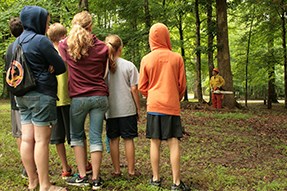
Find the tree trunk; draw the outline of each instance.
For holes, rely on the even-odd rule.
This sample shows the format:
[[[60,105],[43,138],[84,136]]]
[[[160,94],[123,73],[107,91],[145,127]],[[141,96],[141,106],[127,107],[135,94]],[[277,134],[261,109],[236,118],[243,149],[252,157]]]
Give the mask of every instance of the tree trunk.
[[[197,85],[196,83],[197,89],[198,101],[199,103],[203,103],[202,87],[201,82],[201,61],[200,38],[200,21],[198,4],[198,0],[195,0],[195,9],[196,27],[196,75],[197,81],[196,79]]]
[[[144,0],[144,4],[145,16],[145,23],[147,28],[150,28],[151,26],[151,17],[149,9],[149,0]]]
[[[224,89],[230,91],[234,91],[233,84],[233,79],[231,70],[230,59],[229,47],[228,34],[227,12],[227,4],[226,0],[216,0],[216,5],[217,27],[217,58],[218,66],[220,73],[225,80],[225,84]],[[235,106],[235,99],[234,94],[230,94],[232,95],[225,95],[224,97],[223,104],[229,108],[234,108]]]
[[[181,54],[184,60],[184,64],[185,62],[185,56],[184,41],[184,33],[183,28],[182,17],[183,13],[181,10],[179,13],[179,19],[178,28],[180,37],[181,49]],[[187,86],[185,92],[184,97],[184,101],[188,101],[188,93]],[[185,68],[186,70],[186,67]]]
[[[162,3],[163,11],[163,15],[162,20],[163,18],[163,23],[167,24],[168,19],[166,15],[166,11],[167,13],[166,8],[166,0],[163,0]]]
[[[272,108],[272,103],[278,103],[276,91],[275,86],[275,68],[274,49],[274,35],[273,31],[275,26],[274,27],[275,21],[275,17],[270,10],[271,14],[270,15],[269,27],[268,42],[268,61],[267,59],[268,65],[268,97],[267,108],[270,109]]]
[[[286,24],[285,17],[286,13],[284,7],[283,8],[284,0],[281,1],[282,7],[282,13],[281,17],[282,23],[282,46],[283,50],[284,64],[283,63],[284,67],[284,81],[285,97],[285,108],[287,108],[287,59],[286,42]]]
[[[253,14],[251,20],[249,31],[248,38],[247,46],[246,61],[245,77],[245,105],[247,108],[248,92],[248,70],[249,60],[250,46],[252,31],[254,17],[253,16],[255,14]]]
[[[80,0],[78,6],[80,10],[84,10],[89,11],[89,5],[88,0]]]
[[[149,9],[149,0],[144,0],[144,5],[145,17],[145,21],[146,29],[150,29],[151,27],[151,17]],[[147,50],[149,50],[149,41],[147,37]]]
[[[208,45],[208,60],[209,76],[209,80],[212,76],[212,71],[214,67],[213,56],[213,47],[214,33],[213,35],[214,29],[214,23],[212,19],[212,6],[213,0],[208,0],[207,3],[207,25]],[[211,103],[211,91],[209,91],[209,103]]]
[[[274,41],[273,37],[271,37],[268,42],[268,51],[269,55],[268,62],[268,93],[267,104],[267,108],[270,109],[272,108],[272,97],[273,91],[275,91],[274,83],[275,79],[274,72],[275,67],[273,61],[272,62],[272,57],[274,45]],[[271,36],[273,35],[268,35]]]

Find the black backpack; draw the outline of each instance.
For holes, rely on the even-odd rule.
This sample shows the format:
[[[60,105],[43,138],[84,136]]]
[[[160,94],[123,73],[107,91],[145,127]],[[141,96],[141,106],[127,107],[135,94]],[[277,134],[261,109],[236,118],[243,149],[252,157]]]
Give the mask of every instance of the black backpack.
[[[17,44],[10,63],[6,72],[6,82],[8,90],[14,95],[17,96],[22,96],[24,95],[28,92],[32,90],[36,87],[36,81],[27,63],[22,47],[23,42],[25,43],[29,42],[24,42],[25,38],[21,43]],[[36,34],[29,40],[30,41]]]

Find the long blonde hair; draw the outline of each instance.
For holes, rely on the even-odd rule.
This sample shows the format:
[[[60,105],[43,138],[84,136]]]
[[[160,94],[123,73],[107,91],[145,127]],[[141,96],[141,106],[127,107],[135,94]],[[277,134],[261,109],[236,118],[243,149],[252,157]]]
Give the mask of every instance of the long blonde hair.
[[[69,55],[76,61],[80,59],[84,56],[88,56],[88,51],[91,46],[93,46],[93,39],[90,31],[92,23],[92,17],[87,11],[83,11],[75,15],[72,21],[72,28],[67,39],[68,51]]]
[[[109,49],[109,67],[111,72],[114,73],[116,70],[116,53],[117,53],[119,49],[123,47],[123,43],[121,38],[117,35],[108,35],[105,40],[105,42]]]

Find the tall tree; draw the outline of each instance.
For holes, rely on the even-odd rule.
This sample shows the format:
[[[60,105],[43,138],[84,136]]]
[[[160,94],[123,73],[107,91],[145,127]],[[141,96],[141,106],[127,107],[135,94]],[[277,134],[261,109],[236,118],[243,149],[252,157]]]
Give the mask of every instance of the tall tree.
[[[233,78],[231,70],[230,59],[229,45],[228,36],[228,32],[227,11],[227,4],[226,0],[216,0],[216,5],[217,27],[217,57],[218,67],[222,76],[225,80],[225,84],[224,88],[229,91],[234,91],[233,84]],[[234,94],[230,95],[225,95],[223,104],[228,107],[230,108],[234,108],[235,106],[235,99]]]
[[[206,4],[207,14],[207,32],[208,40],[207,44],[208,48],[207,47],[208,53],[208,66],[209,80],[212,76],[212,71],[214,67],[213,55],[214,51],[213,47],[214,35],[214,25],[215,25],[212,18],[212,8],[213,0],[207,0]],[[209,104],[211,101],[211,91],[209,91]]]
[[[245,76],[245,106],[247,107],[248,91],[248,70],[249,60],[250,46],[251,40],[252,30],[254,17],[252,16],[250,23],[248,37],[247,45],[246,60]],[[254,10],[253,13],[252,15],[254,15]],[[255,9],[254,7],[253,9]]]
[[[149,9],[149,0],[144,0],[144,7],[145,21],[145,25],[147,30],[149,30],[151,27],[151,17]],[[149,49],[148,37],[147,40],[147,49]]]
[[[285,17],[287,17],[287,13],[284,5],[284,0],[281,0],[281,8],[282,12],[281,16],[282,28],[282,43],[283,53],[284,77],[284,89],[285,95],[284,100],[285,98],[284,104],[285,102],[285,108],[287,108],[287,58],[286,41],[286,21]],[[286,5],[287,7],[287,4]]]
[[[84,10],[89,11],[89,5],[88,0],[80,0],[78,6],[80,10]]]
[[[201,46],[200,37],[201,39],[200,32],[200,25],[201,23],[199,13],[199,4],[198,0],[195,0],[195,9],[196,27],[196,63],[196,88],[198,101],[199,103],[203,103],[204,100],[203,99],[202,89],[201,80]]]
[[[272,107],[272,103],[278,103],[276,90],[275,87],[275,67],[276,61],[274,53],[274,40],[275,34],[274,36],[273,30],[275,27],[276,22],[275,21],[275,15],[273,11],[273,7],[271,5],[269,8],[268,22],[269,28],[269,33],[267,37],[268,49],[268,57],[267,61],[268,71],[268,100],[267,105],[268,109],[271,109]]]

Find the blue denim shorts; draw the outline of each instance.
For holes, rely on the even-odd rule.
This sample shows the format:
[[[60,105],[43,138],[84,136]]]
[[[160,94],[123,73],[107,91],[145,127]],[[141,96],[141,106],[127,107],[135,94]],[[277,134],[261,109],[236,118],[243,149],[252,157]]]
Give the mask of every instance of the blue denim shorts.
[[[85,132],[85,120],[88,114],[90,119],[89,130],[90,152],[102,151],[103,149],[102,139],[103,123],[105,113],[108,108],[108,100],[107,96],[91,96],[89,97],[80,97],[72,98],[71,102],[70,111],[70,121],[71,127],[70,131],[71,139],[71,146],[84,146],[84,140],[86,139]]]
[[[23,125],[27,124],[31,124],[31,123],[36,126],[51,126],[57,123],[57,119],[56,102],[56,98],[35,91],[31,91],[21,97],[16,97],[17,106],[18,106],[20,111],[21,117],[21,124]]]

